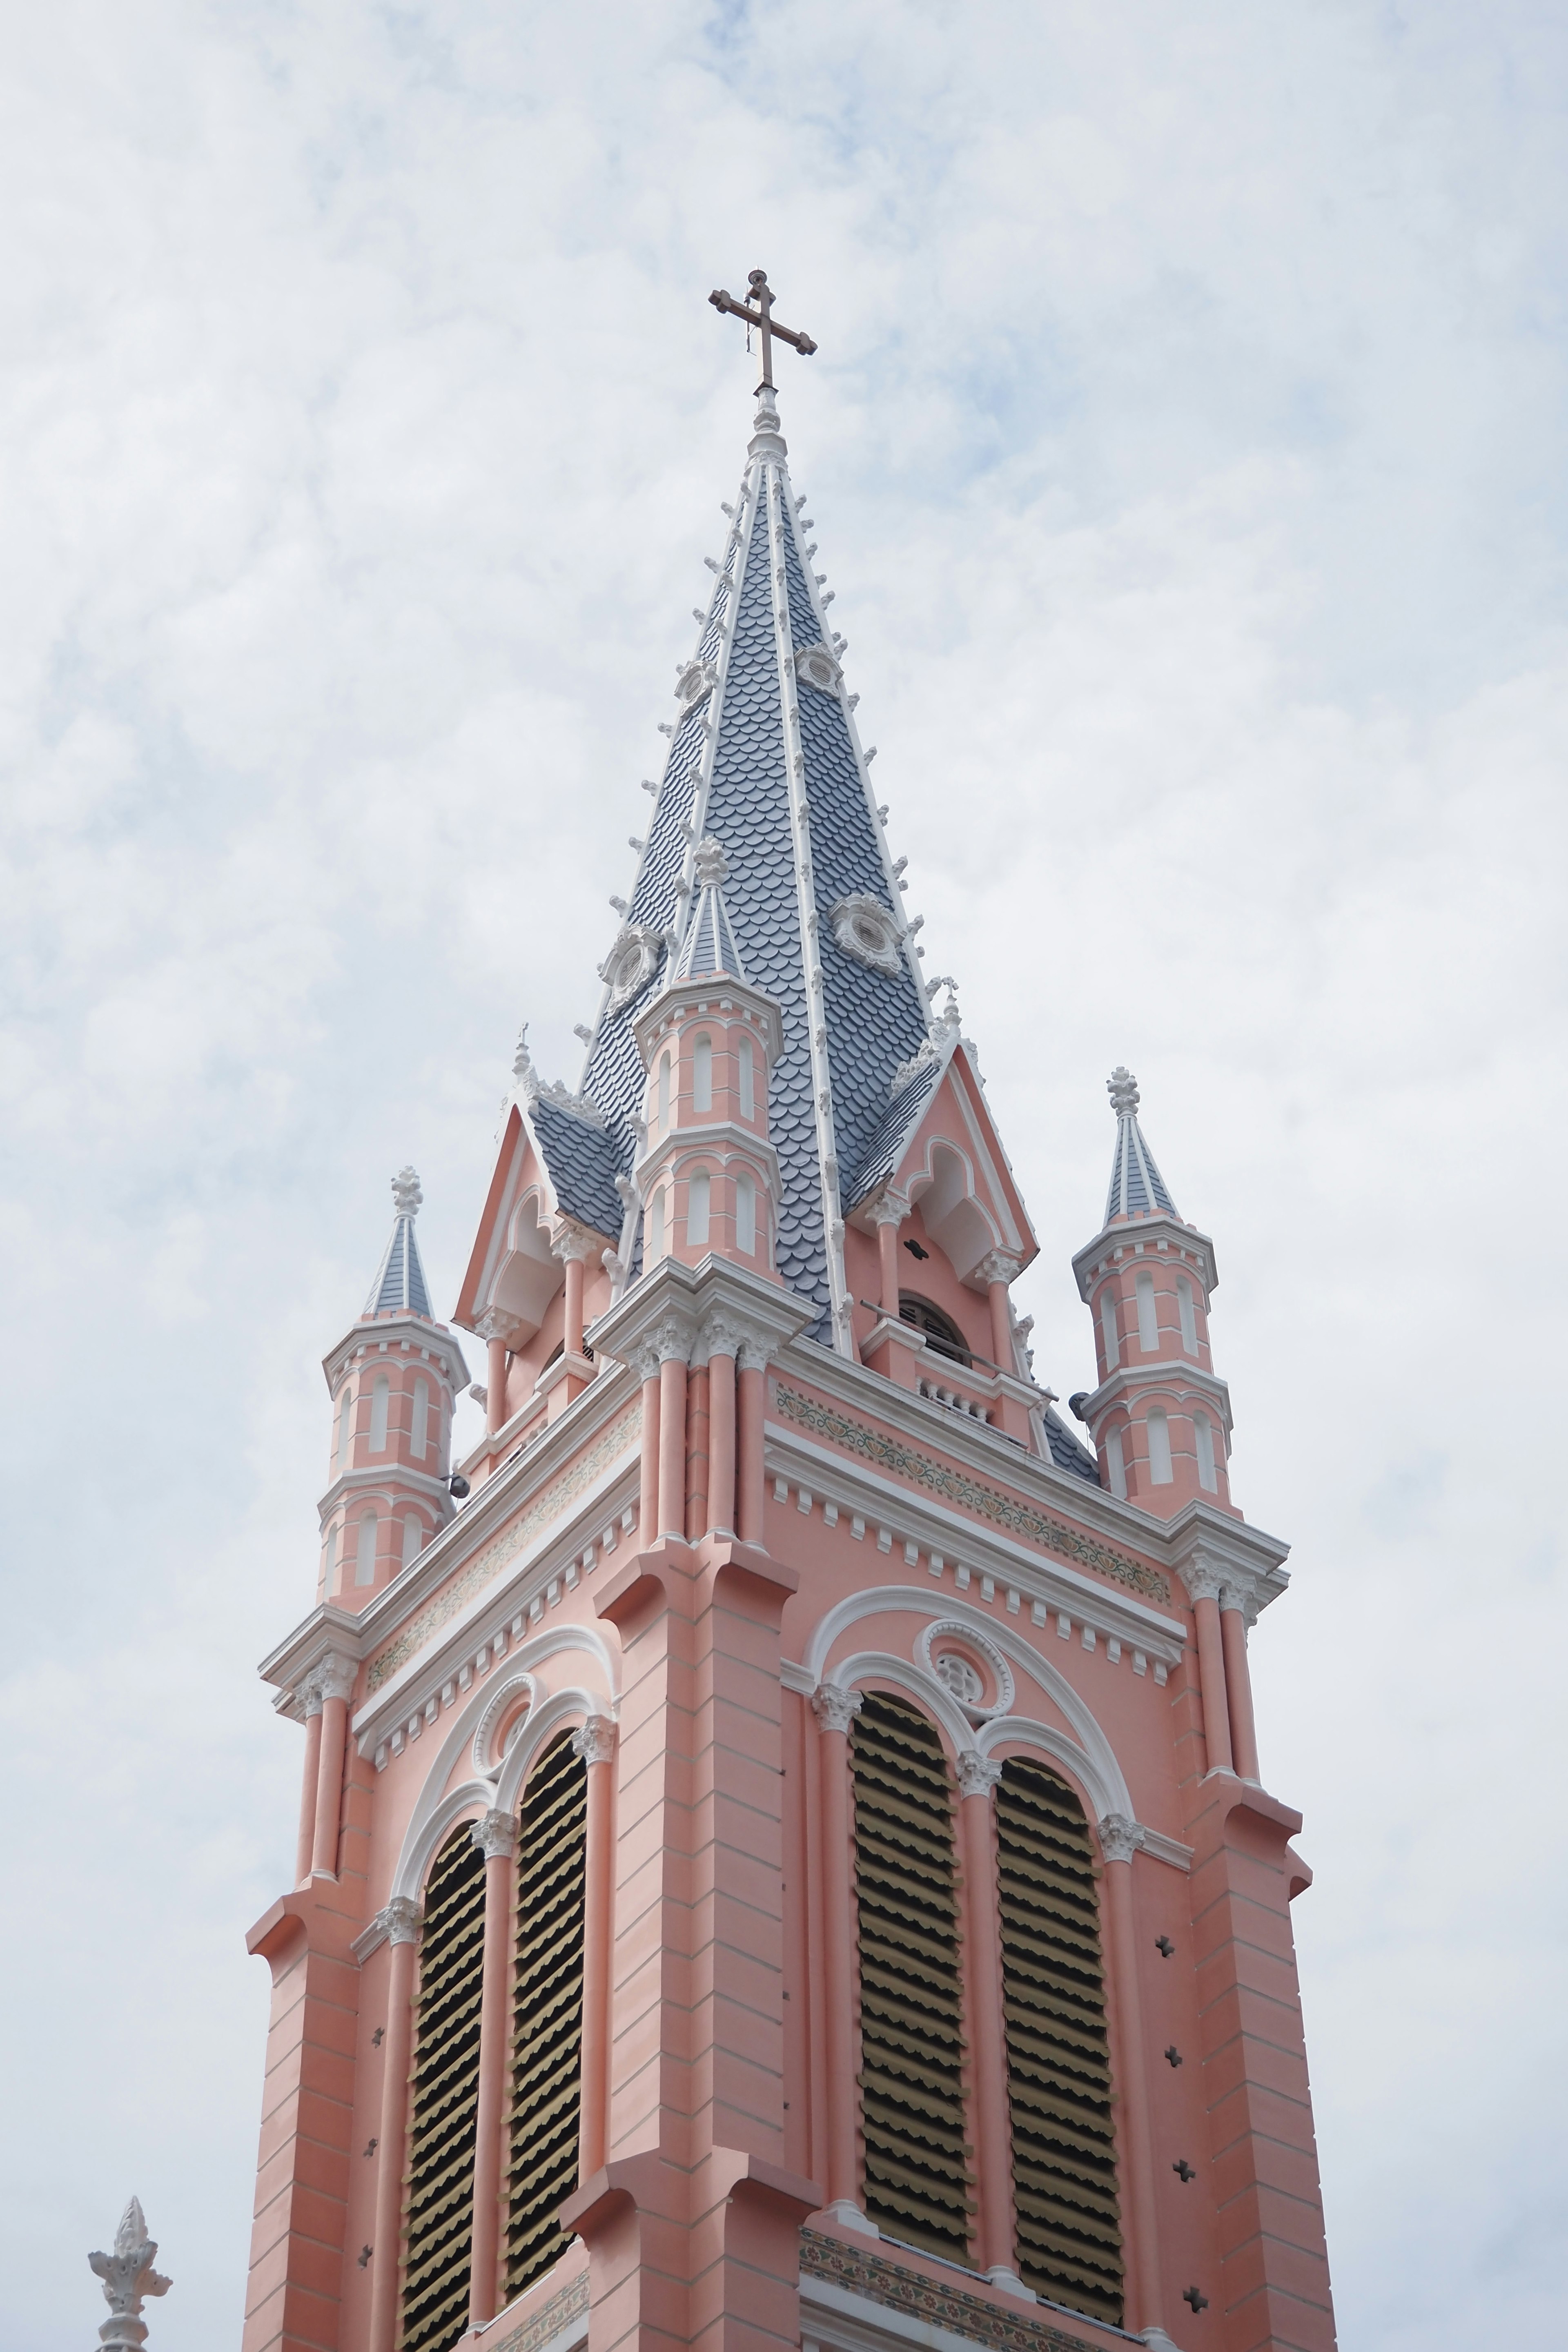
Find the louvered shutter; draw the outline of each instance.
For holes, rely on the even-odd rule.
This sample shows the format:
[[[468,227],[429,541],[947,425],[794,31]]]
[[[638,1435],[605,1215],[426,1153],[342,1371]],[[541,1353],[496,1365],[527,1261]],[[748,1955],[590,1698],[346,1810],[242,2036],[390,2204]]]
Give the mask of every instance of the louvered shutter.
[[[484,1933],[485,1862],[466,1822],[453,1833],[431,1868],[425,1898],[406,2187],[406,2247],[400,2343],[405,2352],[448,2352],[468,2325],[472,2205]]]
[[[506,2263],[508,2298],[519,2294],[555,2262],[570,2242],[556,2220],[560,2205],[577,2185],[585,1868],[586,1769],[565,1733],[542,1753],[531,1777],[522,1805],[518,1855],[519,1900],[515,1969]]]
[[[1001,1931],[1019,2269],[1026,2283],[1054,2302],[1119,2326],[1122,2317],[1122,2257],[1094,1853],[1079,1801],[1056,1776],[1027,1760],[1009,1759],[995,1793]]]
[[[852,1742],[861,2026],[861,2089],[867,2214],[890,2237],[960,2263],[967,2263],[970,2211],[968,2152],[964,2132],[963,2051],[952,1791],[943,1750],[934,1727],[913,1707],[880,1694],[867,1693],[854,1725]]]

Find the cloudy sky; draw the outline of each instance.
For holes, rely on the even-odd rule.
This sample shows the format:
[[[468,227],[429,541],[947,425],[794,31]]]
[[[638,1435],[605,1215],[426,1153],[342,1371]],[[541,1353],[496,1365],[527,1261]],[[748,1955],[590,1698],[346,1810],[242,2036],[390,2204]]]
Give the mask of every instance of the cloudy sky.
[[[1098,1223],[1113,1135],[1103,1079],[1125,1059],[1178,1204],[1217,1240],[1216,1353],[1234,1390],[1237,1496],[1293,1545],[1294,1589],[1255,1636],[1265,1767],[1319,1875],[1296,1914],[1342,2345],[1352,2352],[1447,2352],[1555,2336],[1564,2263],[1563,1775],[1562,1270],[1542,1236],[1563,1150],[1563,802],[1568,733],[1568,19],[1546,0],[823,0],[285,5],[285,0],[10,0],[0,96],[1,1242],[5,1304],[5,2024],[2,2352],[67,2352],[103,2316],[85,2260],[136,2189],[176,2284],[153,2315],[154,2352],[237,2343],[268,1988],[242,1937],[289,1876],[300,1752],[253,1668],[310,1601],[328,1429],[320,1360],[363,1302],[405,1159],[422,1173],[426,1265],[450,1300],[486,1187],[496,1106],[523,1017],[545,1075],[572,1078],[669,694],[742,459],[752,372],[705,294],[762,263],[819,357],[781,356],[784,414],[934,971],[952,971],[1042,1244],[1024,1284],[1043,1374],[1064,1394],[1090,1381],[1091,1339],[1068,1261]]]

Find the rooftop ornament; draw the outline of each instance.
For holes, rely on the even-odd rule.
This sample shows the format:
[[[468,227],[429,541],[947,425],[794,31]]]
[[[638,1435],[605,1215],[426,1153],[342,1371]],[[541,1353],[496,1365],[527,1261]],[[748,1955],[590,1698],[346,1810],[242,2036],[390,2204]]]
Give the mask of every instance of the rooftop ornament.
[[[121,2216],[110,2252],[94,2252],[88,2256],[90,2267],[100,2279],[111,2315],[98,2331],[105,2352],[141,2352],[148,2333],[141,2315],[145,2297],[164,2295],[173,2283],[153,2268],[158,2244],[149,2238],[141,2203],[132,2196]]]
[[[754,269],[749,273],[750,302],[739,301],[724,289],[714,289],[708,299],[717,310],[742,319],[748,327],[747,348],[751,350],[751,330],[757,329],[761,336],[762,376],[757,392],[775,390],[772,371],[772,342],[775,337],[795,348],[803,357],[814,354],[818,347],[807,334],[780,325],[772,320],[773,293],[768,285],[765,270]]]

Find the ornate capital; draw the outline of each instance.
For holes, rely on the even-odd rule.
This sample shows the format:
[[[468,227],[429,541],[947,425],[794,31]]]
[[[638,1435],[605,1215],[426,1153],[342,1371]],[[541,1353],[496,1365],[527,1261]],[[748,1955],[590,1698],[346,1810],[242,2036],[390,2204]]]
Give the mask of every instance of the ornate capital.
[[[690,1328],[685,1322],[671,1318],[656,1326],[647,1335],[647,1348],[660,1366],[667,1361],[689,1362],[692,1339]]]
[[[563,1263],[578,1262],[586,1264],[593,1257],[595,1237],[571,1219],[560,1219],[552,1234],[551,1245],[552,1255]]]
[[[1146,1832],[1141,1825],[1118,1813],[1111,1813],[1101,1818],[1098,1825],[1103,1854],[1107,1862],[1131,1862],[1133,1854],[1146,1843]]]
[[[715,1315],[705,1319],[700,1331],[698,1352],[700,1358],[710,1360],[716,1355],[738,1358],[742,1345],[742,1335],[738,1327],[729,1318],[721,1315]]]
[[[1018,1260],[1005,1253],[995,1250],[982,1258],[974,1270],[987,1284],[997,1282],[1009,1286],[1016,1279],[1021,1270]]]
[[[889,1188],[881,1191],[862,1205],[861,1212],[875,1226],[900,1225],[909,1215],[909,1202],[901,1194]]]
[[[1179,1573],[1191,1602],[1195,1605],[1201,1599],[1218,1600],[1222,1590],[1222,1580],[1218,1570],[1201,1552],[1190,1561],[1180,1564]]]
[[[822,1729],[847,1736],[854,1718],[861,1709],[863,1695],[831,1683],[822,1683],[813,1695],[811,1704]]]
[[[298,1687],[295,1694],[307,1719],[320,1716],[323,1702],[320,1683],[312,1673]]]
[[[336,1699],[345,1701],[352,1696],[357,1674],[357,1663],[329,1651],[317,1664],[307,1679],[307,1687],[314,1687],[322,1701]]]
[[[973,1749],[959,1751],[956,1759],[957,1778],[962,1797],[988,1797],[1002,1777],[1002,1765]]]
[[[1258,1612],[1250,1589],[1247,1584],[1236,1580],[1226,1580],[1221,1581],[1218,1593],[1220,1610],[1233,1610],[1241,1613],[1248,1629],[1256,1624]]]
[[[778,1343],[773,1339],[747,1337],[741,1341],[736,1353],[737,1370],[765,1370],[772,1360]]]
[[[589,1766],[609,1762],[615,1753],[616,1727],[611,1718],[593,1715],[572,1735],[571,1747]]]
[[[99,2332],[105,2347],[140,2345],[147,2333],[139,2317],[146,2296],[159,2297],[167,2292],[172,2282],[153,2268],[158,2244],[149,2238],[140,2201],[132,2196],[123,2213],[110,2252],[95,2252],[89,2253],[89,2266],[99,2278],[112,2317]]]
[[[405,1897],[394,1897],[377,1916],[389,1943],[395,1945],[417,1943],[422,1923],[422,1915],[417,1903]]]
[[[511,1349],[519,1336],[519,1328],[514,1318],[492,1307],[488,1309],[478,1318],[472,1327],[479,1337],[488,1344],[498,1339]]]
[[[510,1811],[491,1809],[473,1826],[471,1833],[473,1844],[483,1853],[487,1861],[513,1853],[517,1833],[517,1821]]]

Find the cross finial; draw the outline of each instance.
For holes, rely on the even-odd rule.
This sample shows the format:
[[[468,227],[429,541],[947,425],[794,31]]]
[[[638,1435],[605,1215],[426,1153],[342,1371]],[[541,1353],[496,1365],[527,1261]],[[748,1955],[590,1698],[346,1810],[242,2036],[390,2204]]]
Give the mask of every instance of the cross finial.
[[[391,1181],[395,1212],[398,1217],[416,1216],[424,1198],[417,1176],[412,1166],[405,1165]]]
[[[720,312],[732,314],[761,331],[762,376],[757,392],[775,389],[772,373],[772,341],[775,337],[790,344],[804,356],[810,356],[819,348],[808,335],[780,325],[772,320],[773,291],[768,285],[765,270],[758,268],[749,272],[750,303],[736,300],[726,289],[714,289],[708,299]]]
[[[721,886],[728,877],[728,861],[722,845],[715,836],[709,835],[699,844],[694,859],[695,877],[699,887]]]
[[[1140,1095],[1135,1078],[1124,1066],[1118,1066],[1107,1082],[1107,1088],[1113,1110],[1119,1117],[1136,1112],[1140,1102]]]

